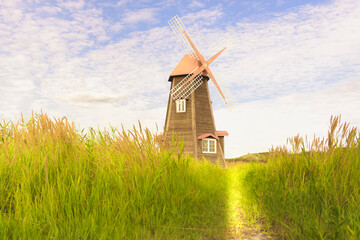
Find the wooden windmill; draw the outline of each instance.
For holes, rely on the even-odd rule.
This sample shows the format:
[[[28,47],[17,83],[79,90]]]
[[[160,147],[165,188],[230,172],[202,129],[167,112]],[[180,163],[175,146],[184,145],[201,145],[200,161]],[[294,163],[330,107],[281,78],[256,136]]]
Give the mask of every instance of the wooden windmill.
[[[174,134],[183,139],[184,145],[184,153],[189,154],[198,159],[206,159],[214,163],[218,162],[225,167],[224,150],[224,137],[229,135],[226,131],[216,131],[215,124],[208,86],[208,80],[211,79],[224,102],[229,108],[234,101],[229,91],[223,85],[220,87],[219,82],[208,66],[226,49],[226,46],[210,58],[206,60],[193,43],[180,18],[176,16],[169,21],[169,25],[178,36],[182,44],[188,53],[182,59],[170,75],[169,80],[171,84],[164,133],[165,140],[171,140]],[[225,40],[230,40],[227,36]]]

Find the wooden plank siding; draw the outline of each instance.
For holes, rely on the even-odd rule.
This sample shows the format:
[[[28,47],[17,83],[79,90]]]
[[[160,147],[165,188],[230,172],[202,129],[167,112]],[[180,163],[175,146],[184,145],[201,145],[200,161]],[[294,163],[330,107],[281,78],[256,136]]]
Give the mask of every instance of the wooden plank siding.
[[[219,161],[220,165],[224,167],[226,166],[223,152],[223,142],[217,141],[217,153],[202,153],[202,141],[197,137],[205,133],[210,133],[216,136],[216,131],[208,86],[208,78],[204,77],[204,81],[189,97],[186,101],[186,112],[182,113],[176,113],[176,105],[174,100],[169,96],[168,108],[165,122],[164,135],[165,141],[171,141],[173,134],[174,134],[183,139],[184,143],[184,153],[189,154],[200,160],[204,158],[213,163]],[[173,77],[170,77],[169,81],[171,81],[171,88],[173,87],[185,77],[183,76],[177,76]]]

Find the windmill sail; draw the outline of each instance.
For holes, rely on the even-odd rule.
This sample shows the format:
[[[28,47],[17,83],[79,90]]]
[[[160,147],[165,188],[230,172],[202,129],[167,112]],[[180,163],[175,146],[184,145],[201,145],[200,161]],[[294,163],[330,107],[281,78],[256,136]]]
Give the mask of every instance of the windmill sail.
[[[215,76],[217,85],[220,87],[218,89],[216,86],[216,89],[219,94],[224,101],[228,108],[230,109],[236,106],[236,102],[235,99],[228,88],[223,80],[218,76],[220,75],[217,75]],[[208,73],[208,77],[212,79]],[[216,85],[214,81],[213,80],[214,85]],[[221,89],[221,93],[219,89],[220,88]]]
[[[202,74],[200,74],[196,76],[190,81],[187,80],[192,76],[192,75],[194,71],[196,71],[197,68],[195,68],[192,73],[189,74],[180,81],[177,85],[172,88],[171,93],[172,98],[175,100],[179,98],[186,98],[198,88],[203,82],[203,78]]]
[[[190,36],[180,18],[177,15],[168,21],[168,22],[170,26],[177,36],[183,46],[188,54],[192,56],[195,59],[199,60],[198,56],[195,54],[193,49],[186,37],[187,36],[183,33],[186,32],[188,36]]]
[[[207,57],[213,56],[213,55],[221,50],[221,49],[226,48],[227,50],[230,48],[231,48],[233,41],[231,35],[228,33],[226,33],[216,42],[212,44],[211,45],[209,49],[205,52],[204,56]]]
[[[213,45],[208,53],[212,53],[214,51],[218,52],[206,61],[203,56],[196,47],[194,43],[191,41],[190,36],[181,20],[178,16],[174,16],[169,22],[169,24],[178,37],[183,46],[189,55],[199,62],[199,67],[197,67],[189,74],[176,85],[171,91],[171,95],[173,99],[181,98],[186,98],[198,88],[202,83],[203,76],[203,72],[210,78],[211,78],[218,92],[224,101],[226,105],[230,108],[236,104],[234,98],[222,80],[215,78],[209,67],[209,66],[226,48],[230,46],[232,42],[232,38],[229,34],[225,34],[218,42]]]

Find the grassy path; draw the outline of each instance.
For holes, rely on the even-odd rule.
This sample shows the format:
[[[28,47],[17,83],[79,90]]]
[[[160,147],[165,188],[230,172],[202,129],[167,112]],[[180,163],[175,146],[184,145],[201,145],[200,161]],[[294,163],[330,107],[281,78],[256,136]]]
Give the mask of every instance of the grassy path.
[[[272,238],[268,236],[261,230],[261,226],[257,223],[253,222],[253,223],[249,222],[245,217],[242,207],[241,181],[240,182],[241,175],[245,173],[248,166],[246,164],[244,165],[231,167],[228,169],[229,173],[229,185],[229,211],[228,228],[227,233],[225,239],[231,240],[240,239],[266,240]]]

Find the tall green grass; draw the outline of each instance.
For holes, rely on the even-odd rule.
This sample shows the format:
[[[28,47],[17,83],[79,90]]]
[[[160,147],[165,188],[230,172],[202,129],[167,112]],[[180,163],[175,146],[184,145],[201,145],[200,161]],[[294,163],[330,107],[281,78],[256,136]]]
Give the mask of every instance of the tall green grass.
[[[286,239],[360,239],[360,151],[359,146],[360,140],[358,128],[350,128],[348,123],[341,124],[341,117],[331,117],[327,139],[314,138],[313,142],[308,142],[299,136],[289,139],[290,148],[285,146],[273,148],[269,154],[268,164],[262,165],[253,165],[242,180],[248,209],[271,226],[273,230]]]
[[[109,132],[91,130],[86,133],[78,130],[65,118],[51,120],[45,113],[32,117],[27,121],[21,120],[16,123],[2,121],[0,127],[0,239],[203,239],[220,239],[226,228],[226,173],[220,167],[181,156],[181,144],[171,144],[172,148],[165,145],[159,137],[139,127],[130,131],[113,129]]]

